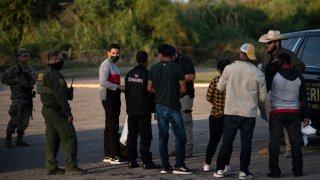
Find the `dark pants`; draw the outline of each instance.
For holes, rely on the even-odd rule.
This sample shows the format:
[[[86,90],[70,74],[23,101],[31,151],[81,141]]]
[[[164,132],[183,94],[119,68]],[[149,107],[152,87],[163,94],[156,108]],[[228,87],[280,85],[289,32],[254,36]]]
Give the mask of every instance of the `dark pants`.
[[[296,174],[301,174],[303,167],[303,159],[300,144],[301,146],[301,126],[300,117],[299,113],[276,113],[270,115],[270,122],[269,129],[270,137],[269,150],[270,154],[269,159],[269,168],[272,173],[277,174],[281,174],[281,171],[279,167],[279,152],[281,141],[282,132],[284,127],[285,127],[288,133],[289,138],[291,146],[293,173]]]
[[[120,146],[118,133],[119,127],[119,119],[121,103],[119,98],[119,101],[111,100],[106,99],[108,100],[102,100],[102,104],[104,108],[105,112],[105,119],[104,140],[104,155],[107,156],[114,158],[115,156],[119,156],[120,155],[119,148]]]
[[[148,164],[152,162],[152,153],[150,152],[150,148],[152,139],[151,118],[151,114],[147,114],[145,115],[129,115],[128,118],[128,131],[129,131],[127,143],[128,156],[130,161],[134,161],[138,158],[137,147],[137,143],[138,135],[140,135],[140,149],[139,151],[141,155],[141,159],[144,164]]]
[[[59,148],[61,141],[64,152],[64,155],[66,171],[72,171],[77,165],[77,149],[78,143],[75,129],[72,123],[68,122],[67,118],[62,117],[62,112],[43,106],[42,110],[42,114],[45,119],[46,131],[45,154],[45,166],[47,170],[54,170],[57,166],[57,162],[56,158]]]
[[[223,170],[230,160],[230,156],[232,152],[233,146],[233,142],[239,128],[241,135],[241,142],[240,165],[240,171],[247,173],[250,172],[248,168],[250,164],[251,159],[252,143],[252,139],[255,125],[255,121],[256,121],[254,117],[246,117],[230,115],[224,115],[223,141],[221,146],[220,149],[217,161],[217,171],[219,170]]]
[[[210,165],[212,161],[212,159],[215,153],[217,147],[221,139],[223,132],[223,126],[224,116],[217,117],[210,115],[209,118],[209,125],[210,137],[207,148],[206,153],[205,163]],[[225,163],[228,165],[229,164],[229,160]],[[231,157],[231,154],[230,155]],[[229,158],[230,160],[230,157]]]

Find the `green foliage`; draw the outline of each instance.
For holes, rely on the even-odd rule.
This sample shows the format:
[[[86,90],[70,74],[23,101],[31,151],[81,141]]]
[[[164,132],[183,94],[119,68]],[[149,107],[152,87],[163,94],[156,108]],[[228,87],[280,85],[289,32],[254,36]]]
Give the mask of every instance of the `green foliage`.
[[[320,16],[319,14],[320,6],[320,2],[317,0],[284,0],[280,1],[276,0],[270,0],[260,8],[265,11],[268,15],[273,24],[272,28],[281,30],[282,32],[286,32],[302,30],[309,29],[319,28],[318,20]]]
[[[38,23],[42,20],[51,17],[55,17],[61,12],[62,8],[60,4],[59,0],[42,1],[43,0],[18,0],[14,1],[4,0],[0,2],[0,13],[1,21],[0,23],[1,31],[8,32],[11,36],[11,41],[16,41],[18,46],[23,37],[25,25],[28,24]]]
[[[256,40],[270,29],[278,29],[282,32],[319,28],[320,8],[320,1],[314,0],[192,0],[188,3],[182,3],[178,1],[162,0],[137,0],[133,1],[123,0],[50,0],[46,1],[40,0],[18,0],[14,1],[4,0],[0,2],[0,63],[10,64],[14,62],[16,49],[23,46],[30,50],[34,63],[45,64],[47,52],[55,49],[64,50],[69,64],[97,64],[104,59],[106,49],[110,43],[117,42],[121,45],[122,60],[120,64],[124,64],[134,57],[136,51],[142,49],[152,54],[159,44],[165,42],[172,44],[191,57],[195,64],[212,64],[221,57],[237,58],[238,48],[243,42],[250,42],[256,44],[258,50],[262,49]]]
[[[15,55],[15,50],[19,47],[23,45],[29,44],[29,38],[25,34],[29,32],[27,27],[33,26],[37,26],[42,20],[46,20],[50,18],[54,18],[62,12],[64,4],[68,4],[70,2],[68,0],[64,0],[63,3],[59,0],[51,0],[47,1],[39,0],[20,0],[12,1],[8,0],[0,1],[0,57],[2,61],[8,63],[13,61],[12,57],[16,56]],[[37,36],[28,36],[33,38],[37,38]]]

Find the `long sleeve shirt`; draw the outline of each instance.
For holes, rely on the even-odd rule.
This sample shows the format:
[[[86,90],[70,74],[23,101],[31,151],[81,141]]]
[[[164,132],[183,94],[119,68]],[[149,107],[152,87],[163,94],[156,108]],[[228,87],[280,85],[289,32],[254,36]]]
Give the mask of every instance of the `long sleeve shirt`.
[[[11,94],[11,99],[26,99],[26,89],[31,90],[32,90],[36,82],[36,74],[33,68],[29,65],[22,67],[20,65],[16,64],[10,67],[5,71],[1,80],[2,83],[10,86]]]
[[[257,108],[259,101],[264,102],[266,95],[266,88],[265,77],[262,71],[257,68],[256,66],[249,62],[237,60],[233,63],[227,66],[224,70],[221,76],[217,85],[217,89],[221,91],[226,91],[226,98],[225,105],[224,114],[229,115],[235,115],[245,117],[256,117],[257,112]]]
[[[68,99],[66,91],[67,91],[67,84],[62,74],[58,71],[52,68],[51,67],[48,73],[45,78],[46,78],[46,86],[51,89],[52,93],[49,93],[41,94],[41,102],[46,106],[53,106],[57,107],[62,110],[63,114],[64,112],[65,117],[69,117],[72,116],[70,104],[68,103]]]
[[[120,85],[120,72],[116,64],[111,61],[110,59],[105,59],[100,66],[99,70],[99,74],[100,92],[100,99],[102,100],[106,100],[107,94],[107,89],[112,91],[116,91],[117,90],[117,86]]]
[[[214,77],[212,81],[211,81],[207,91],[206,97],[207,101],[211,103],[212,105],[212,109],[210,115],[217,117],[219,117],[223,115],[224,114],[225,98],[225,91],[219,91],[217,88],[217,84],[219,80],[220,76],[215,76],[217,77]]]

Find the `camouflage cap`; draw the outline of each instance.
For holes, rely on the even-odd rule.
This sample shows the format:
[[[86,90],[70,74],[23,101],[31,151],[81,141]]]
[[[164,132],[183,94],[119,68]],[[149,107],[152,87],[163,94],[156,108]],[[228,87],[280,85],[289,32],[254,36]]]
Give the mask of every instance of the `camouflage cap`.
[[[29,55],[30,57],[29,51],[25,48],[20,48],[17,50],[17,54],[18,56],[25,55]]]

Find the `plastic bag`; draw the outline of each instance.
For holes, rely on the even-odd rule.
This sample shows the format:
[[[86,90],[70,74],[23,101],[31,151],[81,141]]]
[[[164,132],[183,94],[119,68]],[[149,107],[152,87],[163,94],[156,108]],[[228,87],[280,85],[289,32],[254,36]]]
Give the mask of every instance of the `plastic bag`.
[[[120,143],[125,146],[126,146],[127,142],[128,132],[129,134],[128,129],[128,117],[127,115],[126,119],[122,132],[120,138]]]
[[[310,123],[306,126],[304,128],[303,123],[302,121],[301,126],[301,132],[303,141],[305,146],[309,143],[308,142],[307,136],[310,135],[315,135],[316,133],[316,129],[314,129],[311,125],[310,127],[311,122],[310,120]]]

